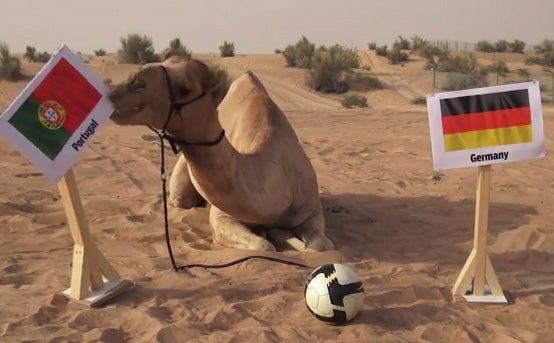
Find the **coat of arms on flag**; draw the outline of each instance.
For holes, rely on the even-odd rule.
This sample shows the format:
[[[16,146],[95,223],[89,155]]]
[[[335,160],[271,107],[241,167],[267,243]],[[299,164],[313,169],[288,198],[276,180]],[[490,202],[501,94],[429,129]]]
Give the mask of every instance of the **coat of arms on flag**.
[[[107,87],[97,75],[76,55],[75,56],[64,44],[43,67],[8,108],[0,118],[0,133],[8,139],[52,181],[57,182],[76,161],[88,141],[112,113],[112,106],[104,96],[108,91]]]
[[[536,81],[440,93],[429,95],[427,99],[434,169],[445,169],[477,166],[498,163],[542,158],[545,154],[542,111],[539,84]]]

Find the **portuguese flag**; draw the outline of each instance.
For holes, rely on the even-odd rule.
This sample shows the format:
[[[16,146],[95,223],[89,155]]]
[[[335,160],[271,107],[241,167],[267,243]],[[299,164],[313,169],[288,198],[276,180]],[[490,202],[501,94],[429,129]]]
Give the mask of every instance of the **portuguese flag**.
[[[46,155],[49,159],[54,160],[65,145],[103,96],[85,77],[63,57],[53,67],[43,80],[15,112],[9,121],[12,126],[29,140],[32,144]]]
[[[518,90],[445,99],[441,99],[440,102],[445,152],[469,149],[532,142],[533,138],[528,89]]]

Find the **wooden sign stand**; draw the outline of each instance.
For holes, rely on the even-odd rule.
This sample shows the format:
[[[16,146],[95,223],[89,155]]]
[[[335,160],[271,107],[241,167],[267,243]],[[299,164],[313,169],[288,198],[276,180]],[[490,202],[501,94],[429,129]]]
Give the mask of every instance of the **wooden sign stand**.
[[[479,166],[479,172],[476,196],[476,203],[474,235],[474,241],[473,248],[455,283],[453,290],[453,295],[454,301],[478,302],[483,303],[506,303],[508,302],[501,288],[487,252],[488,216],[490,193],[491,165]]]
[[[92,239],[89,230],[84,209],[81,202],[73,170],[69,169],[65,176],[59,181],[58,186],[64,206],[74,243],[71,283],[70,287],[63,292],[65,296],[84,303],[91,307],[99,306],[126,290],[134,286],[134,283],[126,279],[122,279],[105,257],[99,250]]]

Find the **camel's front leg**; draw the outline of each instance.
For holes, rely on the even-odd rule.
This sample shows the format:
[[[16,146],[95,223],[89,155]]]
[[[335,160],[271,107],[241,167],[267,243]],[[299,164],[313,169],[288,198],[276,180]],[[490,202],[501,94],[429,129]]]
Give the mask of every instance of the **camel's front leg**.
[[[299,226],[294,229],[293,231],[297,237],[299,237],[305,244],[306,250],[317,251],[323,251],[330,250],[334,249],[334,245],[330,239],[325,235],[325,219],[322,212],[321,212],[308,219],[303,223]]]
[[[265,251],[274,251],[276,250],[273,244],[265,239],[255,234],[245,225],[241,223],[234,218],[212,205],[210,212],[209,221],[214,233],[214,241],[224,246],[232,248]]]
[[[168,203],[173,206],[188,209],[205,205],[205,201],[203,198],[195,188],[190,178],[187,161],[182,153],[174,167],[169,180],[169,198]]]

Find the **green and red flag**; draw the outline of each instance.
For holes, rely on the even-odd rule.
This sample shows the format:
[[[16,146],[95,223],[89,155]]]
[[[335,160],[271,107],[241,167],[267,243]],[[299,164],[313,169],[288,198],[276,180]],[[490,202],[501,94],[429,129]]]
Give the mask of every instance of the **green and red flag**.
[[[539,83],[535,81],[446,92],[427,95],[427,101],[434,168],[439,169],[457,168],[541,158],[545,156],[542,110]]]
[[[73,66],[65,58],[61,58],[44,79],[28,97],[10,119],[9,123],[49,158],[54,160],[68,141],[98,103],[102,97],[101,93]]]
[[[82,61],[81,57],[73,54],[67,46],[62,45],[10,105],[0,117],[0,134],[9,140],[53,182],[59,181],[77,160],[79,156],[103,123],[107,121],[114,109],[107,98],[108,88],[98,76]]]

